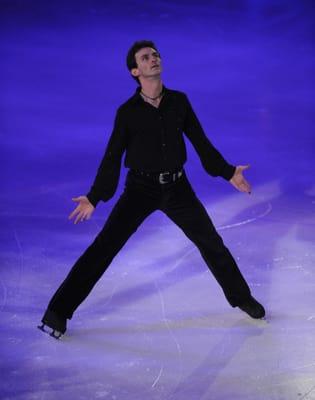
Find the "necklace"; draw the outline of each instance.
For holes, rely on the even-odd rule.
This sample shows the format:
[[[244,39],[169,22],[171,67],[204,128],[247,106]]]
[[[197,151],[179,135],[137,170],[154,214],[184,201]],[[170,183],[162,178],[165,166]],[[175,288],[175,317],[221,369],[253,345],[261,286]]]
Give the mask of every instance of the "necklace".
[[[160,98],[164,93],[164,89],[162,89],[162,90],[158,96],[154,97],[153,98],[148,96],[141,91],[140,90],[140,94],[146,98],[152,100],[150,101],[154,101]]]

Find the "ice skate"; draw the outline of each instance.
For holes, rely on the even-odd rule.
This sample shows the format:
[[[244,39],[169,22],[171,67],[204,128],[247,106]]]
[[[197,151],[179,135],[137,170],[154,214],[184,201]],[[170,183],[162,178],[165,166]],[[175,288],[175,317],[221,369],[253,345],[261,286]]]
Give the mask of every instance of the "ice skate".
[[[43,332],[48,334],[52,337],[59,340],[66,331],[66,318],[61,316],[50,310],[47,310],[44,315],[42,319],[42,324],[37,327]]]
[[[254,298],[251,296],[247,301],[243,303],[238,306],[242,311],[248,314],[251,318],[258,319],[263,319],[265,316],[265,310],[263,306]]]

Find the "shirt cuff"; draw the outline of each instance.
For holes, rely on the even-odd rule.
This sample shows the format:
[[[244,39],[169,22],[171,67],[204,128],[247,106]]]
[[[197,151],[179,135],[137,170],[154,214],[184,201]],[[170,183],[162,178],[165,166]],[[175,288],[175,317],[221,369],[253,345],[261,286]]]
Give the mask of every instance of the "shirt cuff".
[[[86,196],[91,204],[92,204],[95,208],[100,200],[97,197],[96,195],[91,192],[89,192]]]
[[[226,164],[223,168],[221,174],[221,175],[225,180],[229,181],[233,176],[235,172],[236,168],[235,166],[228,164]]]

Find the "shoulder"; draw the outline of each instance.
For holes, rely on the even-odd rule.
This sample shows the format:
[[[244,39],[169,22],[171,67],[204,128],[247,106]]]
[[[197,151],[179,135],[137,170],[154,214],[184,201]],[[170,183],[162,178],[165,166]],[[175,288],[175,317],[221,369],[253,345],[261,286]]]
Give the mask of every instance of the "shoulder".
[[[135,94],[129,98],[118,106],[116,112],[116,121],[117,121],[125,125],[129,122],[134,119],[135,115],[134,111],[135,112],[139,107],[137,107],[139,103],[139,95]]]
[[[182,107],[187,107],[188,104],[189,106],[189,102],[187,94],[185,92],[178,90],[170,89],[166,89],[168,96],[179,105]]]
[[[121,104],[119,106],[117,110],[118,113],[122,113],[127,112],[130,108],[131,107],[135,104],[135,96],[133,96],[131,97]]]
[[[171,96],[175,98],[182,99],[184,100],[187,99],[187,95],[182,91],[177,90],[173,89],[165,88],[166,92]]]

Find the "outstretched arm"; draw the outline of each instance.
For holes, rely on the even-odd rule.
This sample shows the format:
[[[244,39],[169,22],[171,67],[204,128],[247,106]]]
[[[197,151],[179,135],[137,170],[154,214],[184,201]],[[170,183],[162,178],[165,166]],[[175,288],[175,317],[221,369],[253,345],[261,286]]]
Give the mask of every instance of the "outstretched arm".
[[[250,194],[251,194],[251,187],[250,185],[244,177],[243,175],[243,171],[249,168],[251,166],[248,165],[244,166],[237,166],[235,170],[234,174],[232,177],[229,181],[237,190]]]
[[[90,219],[94,211],[97,204],[101,199],[105,201],[109,200],[114,194],[117,187],[120,173],[120,169],[121,159],[126,146],[126,131],[124,121],[120,113],[120,109],[118,109],[116,116],[113,130],[103,158],[100,165],[94,182],[89,192],[86,196],[79,196],[71,199],[78,204],[77,206],[69,216],[70,220],[74,218],[74,224]]]
[[[107,201],[113,196],[116,190],[119,180],[122,156],[126,149],[127,137],[126,121],[120,107],[116,114],[114,127],[102,160],[99,166],[98,171],[91,188],[86,196],[91,205],[95,207],[100,200]]]
[[[235,166],[228,163],[217,149],[215,148],[206,135],[186,95],[185,94],[184,99],[185,114],[183,130],[193,145],[198,155],[205,170],[212,176],[220,176],[229,181],[233,176],[235,172]]]

